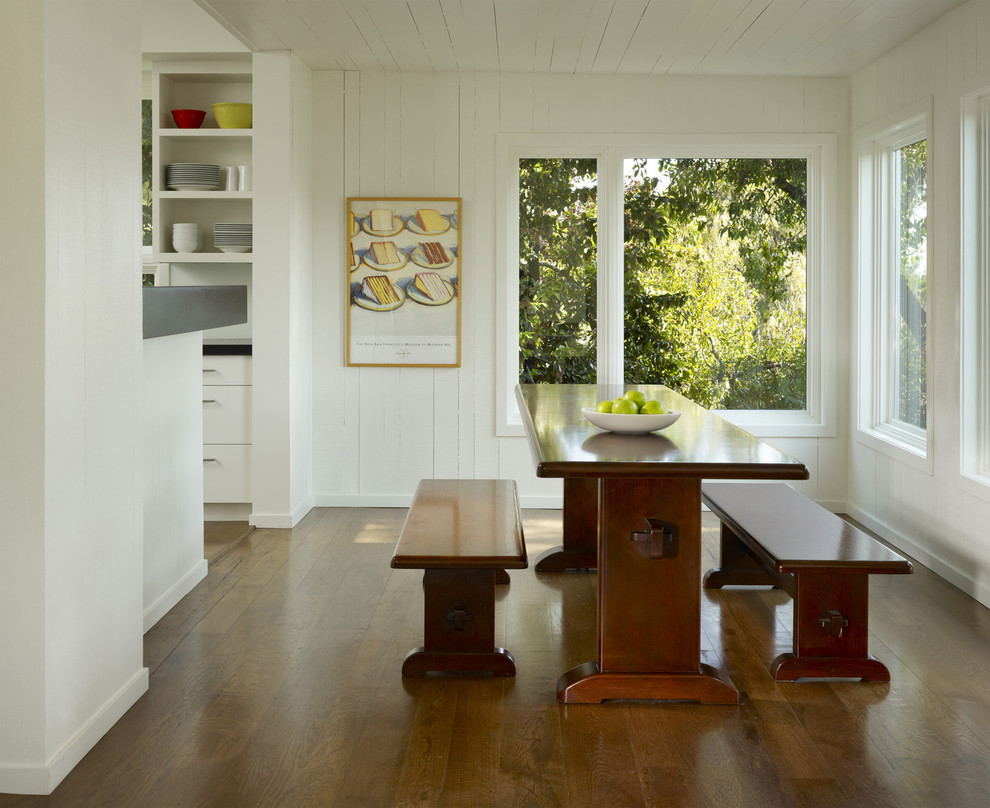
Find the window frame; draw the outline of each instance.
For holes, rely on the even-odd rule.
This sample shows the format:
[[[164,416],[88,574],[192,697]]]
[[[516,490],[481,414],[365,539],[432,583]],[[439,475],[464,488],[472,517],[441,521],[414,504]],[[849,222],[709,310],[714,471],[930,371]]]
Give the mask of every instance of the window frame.
[[[529,134],[498,134],[496,145],[496,260],[498,284],[496,306],[496,433],[499,437],[524,435],[514,393],[518,380],[518,230],[519,160],[527,158],[593,158],[598,160],[598,362],[600,383],[622,383],[623,329],[623,162],[629,158],[754,158],[781,157],[806,159],[808,168],[806,341],[807,345],[807,394],[805,410],[721,410],[719,415],[761,437],[834,437],[836,433],[835,341],[824,338],[829,328],[835,328],[836,165],[837,139],[833,134],[721,135],[673,135],[649,138],[640,136]]]
[[[936,370],[933,362],[935,330],[929,325],[926,335],[926,425],[924,429],[907,424],[889,416],[891,402],[895,397],[896,340],[890,338],[895,316],[892,300],[899,275],[899,252],[896,244],[897,222],[896,190],[892,167],[895,151],[922,140],[926,140],[926,273],[928,312],[935,312],[936,280],[932,273],[935,200],[932,98],[927,98],[857,130],[855,138],[858,149],[857,284],[858,288],[857,341],[856,438],[858,442],[891,456],[929,474],[933,473],[935,403],[932,394]]]
[[[990,225],[987,220],[990,215],[990,76],[982,76],[975,87],[961,92],[961,158],[960,162],[961,216],[960,357],[961,361],[960,398],[960,471],[963,481],[976,494],[985,495],[990,482],[990,412],[985,404],[990,398]]]

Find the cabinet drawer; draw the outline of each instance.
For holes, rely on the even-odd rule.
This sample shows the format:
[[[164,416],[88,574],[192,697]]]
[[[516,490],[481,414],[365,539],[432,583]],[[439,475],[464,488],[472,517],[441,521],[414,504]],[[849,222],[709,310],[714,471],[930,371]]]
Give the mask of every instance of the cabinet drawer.
[[[251,396],[252,388],[247,386],[235,386],[211,385],[203,387],[203,442],[209,444],[251,444]]]
[[[203,455],[204,502],[224,503],[229,502],[251,502],[251,447],[246,445],[215,445],[203,444]]]
[[[240,355],[211,355],[203,357],[203,385],[251,385],[251,361],[252,357]]]

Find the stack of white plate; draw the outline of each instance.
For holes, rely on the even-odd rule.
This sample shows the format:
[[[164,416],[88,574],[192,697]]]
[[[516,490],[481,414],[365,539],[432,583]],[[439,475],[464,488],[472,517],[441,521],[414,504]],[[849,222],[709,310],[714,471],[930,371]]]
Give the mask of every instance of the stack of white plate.
[[[215,190],[219,188],[220,182],[220,169],[219,165],[179,163],[165,165],[165,184],[168,189],[177,190]]]
[[[253,244],[252,227],[251,223],[215,223],[214,228],[214,245],[223,252],[235,253],[240,252],[250,252]]]

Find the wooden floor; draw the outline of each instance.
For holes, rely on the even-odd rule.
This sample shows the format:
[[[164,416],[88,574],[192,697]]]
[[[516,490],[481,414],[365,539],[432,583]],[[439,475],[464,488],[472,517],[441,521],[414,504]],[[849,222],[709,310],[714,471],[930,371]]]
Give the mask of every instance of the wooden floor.
[[[151,671],[151,688],[49,797],[0,796],[0,806],[190,807],[195,806],[568,806],[755,806],[888,806],[892,808],[984,808],[990,804],[990,612],[921,566],[913,576],[873,576],[870,650],[892,670],[892,684],[832,683],[775,684],[766,672],[769,659],[790,648],[791,603],[780,591],[742,589],[703,593],[703,660],[726,670],[745,696],[738,707],[626,702],[563,707],[555,702],[555,680],[564,670],[595,657],[595,576],[586,574],[538,575],[530,569],[511,572],[511,586],[500,588],[496,636],[515,656],[519,674],[509,679],[439,677],[404,679],[398,674],[405,652],[422,641],[422,587],[418,572],[389,569],[389,558],[405,512],[400,509],[317,509],[294,530],[255,529],[212,564],[208,577],[145,636],[146,662]],[[524,520],[531,559],[559,540],[560,513],[526,510]],[[717,532],[706,513],[705,568],[713,565]]]
[[[206,521],[204,525],[204,556],[210,565],[218,562],[244,539],[248,534],[254,530],[246,521]]]

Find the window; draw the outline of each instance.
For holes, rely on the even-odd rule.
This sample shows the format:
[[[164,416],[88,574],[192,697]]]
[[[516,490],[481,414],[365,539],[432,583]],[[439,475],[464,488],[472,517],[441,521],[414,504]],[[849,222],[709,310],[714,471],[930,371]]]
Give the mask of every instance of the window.
[[[831,435],[833,397],[824,393],[823,375],[833,357],[821,334],[828,302],[820,279],[827,256],[825,186],[831,182],[832,140],[796,137],[792,142],[755,138],[699,145],[697,138],[683,142],[566,147],[523,136],[503,136],[498,152],[502,179],[498,209],[506,216],[498,261],[502,272],[500,331],[499,434],[515,434],[513,388],[518,381],[554,383],[663,383],[762,435]]]
[[[929,458],[929,351],[927,313],[929,308],[928,173],[928,113],[922,112],[860,135],[860,339],[859,432],[884,451],[891,449],[921,458]]]
[[[524,382],[575,383],[592,383],[596,381],[597,341],[597,160],[577,158],[524,158],[519,161],[519,206],[518,210],[519,254],[519,380]]]
[[[663,383],[707,407],[723,410],[805,410],[806,401],[806,276],[807,160],[803,158],[699,158],[655,159],[641,157],[624,159],[624,383]]]
[[[895,267],[891,267],[895,290],[891,289],[892,320],[889,338],[893,345],[889,384],[891,390],[888,420],[922,430],[926,428],[927,405],[926,358],[927,332],[927,190],[926,174],[927,158],[926,140],[922,139],[893,150],[891,156],[892,182],[891,194],[896,206],[892,218],[892,248],[896,250]]]

